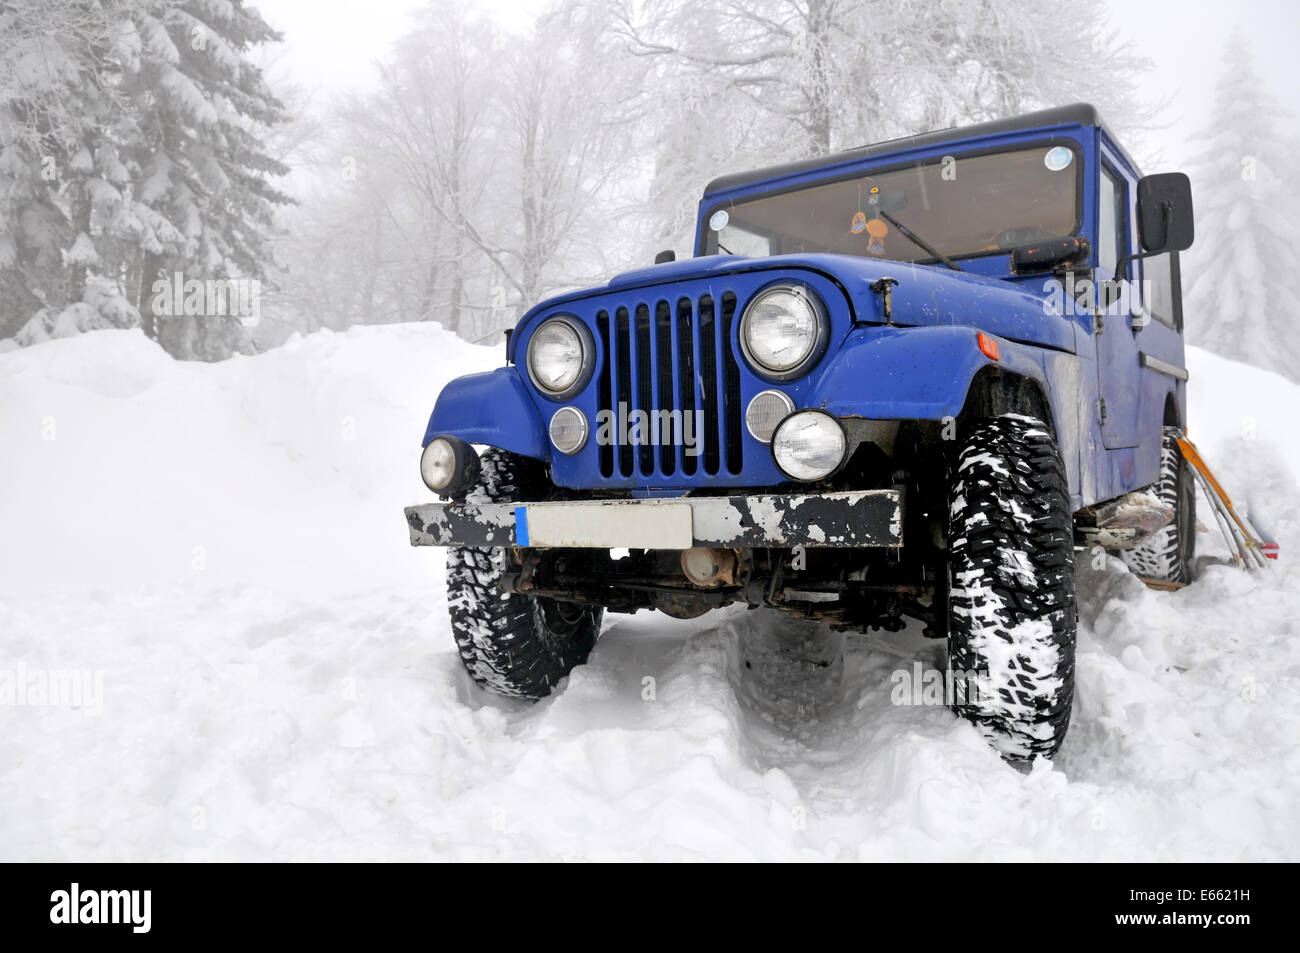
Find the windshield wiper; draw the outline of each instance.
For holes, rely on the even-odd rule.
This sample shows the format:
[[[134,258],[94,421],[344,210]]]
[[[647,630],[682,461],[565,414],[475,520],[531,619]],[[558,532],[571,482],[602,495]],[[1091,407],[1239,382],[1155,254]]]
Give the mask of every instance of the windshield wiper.
[[[901,234],[952,270],[961,271],[959,267],[949,258],[906,226],[901,223],[888,212],[881,210],[877,210],[877,214],[886,221],[894,226]]]

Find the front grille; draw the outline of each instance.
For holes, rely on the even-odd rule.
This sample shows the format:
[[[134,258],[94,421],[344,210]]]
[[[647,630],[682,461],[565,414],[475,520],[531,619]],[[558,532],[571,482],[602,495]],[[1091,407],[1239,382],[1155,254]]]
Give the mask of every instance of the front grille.
[[[600,410],[613,412],[612,439],[599,442],[600,473],[606,478],[695,476],[701,470],[708,475],[742,472],[742,417],[739,368],[730,343],[737,309],[737,295],[727,290],[716,300],[711,294],[630,304],[596,312],[596,329],[606,356],[597,385]],[[693,428],[697,411],[702,411],[702,430],[696,436],[697,455],[687,454],[682,439],[688,418]],[[650,433],[636,434],[633,412],[645,411]]]

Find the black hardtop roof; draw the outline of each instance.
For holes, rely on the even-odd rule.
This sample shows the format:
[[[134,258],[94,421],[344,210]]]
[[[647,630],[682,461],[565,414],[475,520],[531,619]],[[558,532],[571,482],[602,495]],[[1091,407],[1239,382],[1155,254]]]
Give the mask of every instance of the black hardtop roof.
[[[1029,113],[1005,119],[939,130],[880,142],[836,153],[753,170],[726,174],[711,180],[704,190],[707,195],[788,175],[811,171],[851,161],[989,135],[1065,125],[1105,126],[1098,112],[1092,104],[1078,103]]]

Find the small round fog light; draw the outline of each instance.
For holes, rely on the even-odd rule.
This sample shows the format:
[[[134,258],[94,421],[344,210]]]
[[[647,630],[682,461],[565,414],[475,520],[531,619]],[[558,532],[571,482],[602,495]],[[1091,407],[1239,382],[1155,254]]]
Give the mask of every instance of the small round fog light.
[[[793,401],[783,392],[775,390],[767,390],[759,393],[751,400],[746,410],[745,419],[747,429],[754,438],[763,443],[769,443],[779,423],[794,410]]]
[[[445,436],[433,438],[425,447],[420,457],[420,471],[423,482],[433,491],[444,497],[453,497],[465,491],[478,480],[481,470],[478,454],[468,443],[456,437]]]
[[[787,416],[777,427],[772,440],[773,457],[777,466],[785,476],[801,482],[814,482],[825,478],[835,472],[845,460],[847,449],[847,438],[841,423],[830,414],[819,410],[806,410]]]
[[[588,427],[586,417],[574,407],[564,407],[557,411],[552,418],[549,427],[550,439],[557,450],[567,455],[577,453],[586,443],[588,436]]]

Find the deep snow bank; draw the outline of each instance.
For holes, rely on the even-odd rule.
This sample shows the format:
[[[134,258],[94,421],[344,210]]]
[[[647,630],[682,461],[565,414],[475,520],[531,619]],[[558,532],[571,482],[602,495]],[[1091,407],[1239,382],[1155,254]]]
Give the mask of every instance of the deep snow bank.
[[[467,684],[450,645],[437,554],[409,549],[400,507],[427,497],[415,473],[419,438],[432,398],[447,377],[500,364],[500,348],[473,348],[432,326],[399,326],[311,336],[266,355],[213,366],[173,363],[134,332],[102,332],[0,355],[0,533],[0,669],[84,669],[103,673],[102,714],[51,706],[0,707],[0,858],[648,857],[815,858],[1300,857],[1293,810],[1300,801],[1300,650],[1297,636],[1297,450],[1286,419],[1300,394],[1281,378],[1201,353],[1192,354],[1192,438],[1283,544],[1284,564],[1265,576],[1212,567],[1180,594],[1146,591],[1115,559],[1081,569],[1080,693],[1073,731],[1058,763],[1024,777],[1000,763],[973,731],[941,709],[891,705],[889,674],[917,657],[940,665],[943,652],[912,633],[847,638],[843,680],[817,684],[764,649],[793,624],[764,613],[733,611],[685,624],[651,614],[613,618],[592,658],[557,696],[533,708],[491,700]]]
[[[447,378],[500,365],[501,348],[475,347],[431,324],[316,333],[263,355],[213,365],[175,362],[135,331],[102,331],[0,355],[0,442],[8,462],[0,476],[0,521],[22,545],[6,546],[0,561],[0,591],[61,590],[107,585],[232,584],[312,592],[390,582],[398,573],[413,581],[429,564],[405,544],[400,507],[429,496],[418,477],[419,444],[434,398]]]

